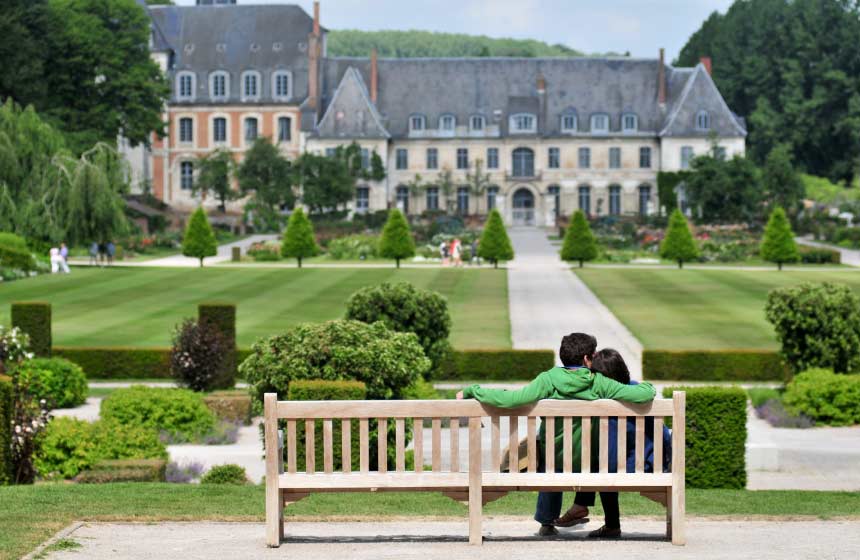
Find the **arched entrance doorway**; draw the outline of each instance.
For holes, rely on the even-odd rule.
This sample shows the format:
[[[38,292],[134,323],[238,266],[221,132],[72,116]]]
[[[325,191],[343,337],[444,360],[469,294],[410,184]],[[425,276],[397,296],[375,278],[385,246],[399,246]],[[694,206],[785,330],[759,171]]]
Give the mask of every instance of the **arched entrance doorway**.
[[[535,209],[535,198],[532,192],[525,187],[521,187],[513,194],[513,207],[512,220],[514,226],[532,226],[535,222],[534,207]]]

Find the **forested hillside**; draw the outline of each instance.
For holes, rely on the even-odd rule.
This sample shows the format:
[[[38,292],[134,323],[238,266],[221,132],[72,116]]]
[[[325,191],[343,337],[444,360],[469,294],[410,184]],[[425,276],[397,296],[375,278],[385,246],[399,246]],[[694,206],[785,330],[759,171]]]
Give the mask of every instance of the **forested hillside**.
[[[328,53],[332,56],[367,56],[375,46],[381,57],[398,57],[402,58],[421,57],[507,56],[527,57],[548,56],[583,56],[583,53],[560,44],[552,45],[537,40],[498,38],[462,34],[421,31],[382,31],[330,30],[327,37]]]

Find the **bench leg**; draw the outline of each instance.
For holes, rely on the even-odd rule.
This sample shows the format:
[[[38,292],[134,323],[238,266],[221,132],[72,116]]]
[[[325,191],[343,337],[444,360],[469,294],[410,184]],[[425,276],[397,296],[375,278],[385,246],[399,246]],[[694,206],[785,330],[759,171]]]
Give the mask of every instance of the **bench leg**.
[[[270,481],[267,477],[266,484],[266,533],[267,545],[270,547],[279,547],[283,538],[283,505],[282,492],[277,486],[277,479]]]
[[[482,545],[482,511],[483,503],[482,484],[481,423],[481,418],[469,418],[469,446],[470,450],[469,465],[469,544],[478,546]]]
[[[671,488],[667,488],[666,493],[666,538],[671,540],[672,534],[672,495]]]
[[[686,543],[685,536],[685,507],[684,486],[682,485],[679,487],[673,486],[672,490],[671,503],[672,507],[671,512],[671,540],[673,545],[683,545]]]

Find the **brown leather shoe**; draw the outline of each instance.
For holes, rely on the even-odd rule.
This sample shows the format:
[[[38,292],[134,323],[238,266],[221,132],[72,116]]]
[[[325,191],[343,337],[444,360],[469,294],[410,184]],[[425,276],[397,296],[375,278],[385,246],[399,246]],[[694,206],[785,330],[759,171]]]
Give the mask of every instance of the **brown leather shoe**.
[[[621,532],[620,528],[613,529],[609,528],[604,525],[599,529],[593,531],[589,533],[588,538],[597,539],[621,539]]]

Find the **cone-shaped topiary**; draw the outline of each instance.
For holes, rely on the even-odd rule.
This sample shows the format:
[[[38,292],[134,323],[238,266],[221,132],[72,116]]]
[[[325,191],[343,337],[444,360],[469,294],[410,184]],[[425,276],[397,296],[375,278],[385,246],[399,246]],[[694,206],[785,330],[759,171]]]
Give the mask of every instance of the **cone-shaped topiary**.
[[[301,207],[295,209],[290,217],[287,227],[285,231],[281,248],[281,255],[286,258],[296,258],[300,269],[302,265],[302,259],[314,256],[319,253],[319,249],[316,243],[312,224],[305,214]]]
[[[699,256],[699,251],[694,240],[686,219],[680,209],[675,209],[670,216],[668,226],[665,237],[660,246],[660,256],[665,259],[672,260],[677,262],[680,269],[685,261],[691,261]]]
[[[411,257],[415,255],[415,244],[408,223],[406,219],[399,209],[391,209],[389,213],[379,244],[379,253],[383,258],[395,259],[397,268],[400,268],[400,260]]]
[[[760,255],[764,260],[776,263],[780,271],[784,262],[796,262],[800,257],[794,238],[794,234],[784,211],[781,207],[776,207],[772,212],[764,232],[764,236],[760,249]]]
[[[202,268],[204,258],[217,255],[217,243],[215,235],[203,208],[199,207],[191,216],[188,222],[182,244],[182,252],[183,256],[198,258]]]
[[[561,255],[562,260],[567,261],[579,261],[580,269],[583,265],[583,262],[595,259],[598,255],[598,249],[596,241],[585,215],[581,210],[577,210],[574,214],[571,223],[567,229],[564,240]]]
[[[481,237],[478,249],[478,255],[482,258],[494,263],[494,268],[498,268],[498,262],[502,260],[510,260],[514,258],[514,252],[510,240],[508,236],[501,216],[497,209],[493,209],[489,215]]]

